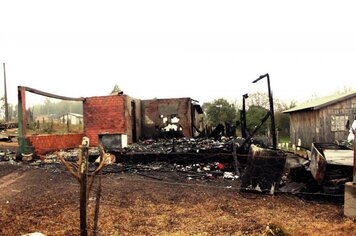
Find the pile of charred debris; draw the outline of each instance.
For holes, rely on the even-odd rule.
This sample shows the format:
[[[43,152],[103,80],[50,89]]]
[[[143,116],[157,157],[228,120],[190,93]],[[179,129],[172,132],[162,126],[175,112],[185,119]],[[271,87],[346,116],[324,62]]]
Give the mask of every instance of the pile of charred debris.
[[[261,146],[261,143],[251,139],[247,142],[241,138],[228,137],[210,138],[184,138],[172,139],[145,140],[126,147],[107,151],[111,153],[113,158],[110,159],[110,164],[103,169],[102,174],[126,173],[139,175],[157,181],[163,181],[183,183],[197,181],[229,188],[233,187],[243,191],[254,191],[273,194],[281,192],[305,195],[317,195],[337,197],[342,197],[344,193],[344,183],[352,180],[352,166],[328,164],[316,174],[313,168],[315,156],[314,151],[296,152],[265,147]],[[12,152],[0,152],[0,161],[6,161],[13,164],[21,164],[26,163],[37,168],[64,169],[57,157],[56,153],[48,154],[42,159],[37,159],[30,155],[18,155]],[[89,170],[95,170],[99,153],[98,148],[90,148],[89,155]],[[71,162],[77,162],[80,149],[73,149],[62,152],[65,160]]]

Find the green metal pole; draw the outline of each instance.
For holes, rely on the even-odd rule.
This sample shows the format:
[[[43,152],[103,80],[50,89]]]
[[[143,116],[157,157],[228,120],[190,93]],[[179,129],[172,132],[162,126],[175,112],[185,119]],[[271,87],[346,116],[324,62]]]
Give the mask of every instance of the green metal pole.
[[[25,94],[23,88],[20,86],[18,86],[18,126],[19,140],[18,138],[19,146],[19,151],[20,153],[24,153],[25,149],[25,139],[26,131],[24,130],[24,126],[27,125],[23,123],[24,118],[23,115],[23,107],[25,107]]]

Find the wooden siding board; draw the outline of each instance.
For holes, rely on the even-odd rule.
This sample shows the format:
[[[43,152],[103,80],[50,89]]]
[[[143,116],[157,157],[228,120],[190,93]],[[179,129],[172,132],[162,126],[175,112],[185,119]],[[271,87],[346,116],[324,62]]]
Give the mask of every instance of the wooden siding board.
[[[302,145],[306,146],[310,146],[312,142],[333,142],[346,139],[348,134],[348,130],[338,131],[331,131],[331,115],[345,115],[349,117],[349,121],[352,122],[353,120],[353,116],[356,111],[353,104],[356,104],[356,98],[354,97],[330,105],[317,110],[303,110],[295,112],[290,113],[290,134],[291,142],[296,144],[299,138],[302,140]]]

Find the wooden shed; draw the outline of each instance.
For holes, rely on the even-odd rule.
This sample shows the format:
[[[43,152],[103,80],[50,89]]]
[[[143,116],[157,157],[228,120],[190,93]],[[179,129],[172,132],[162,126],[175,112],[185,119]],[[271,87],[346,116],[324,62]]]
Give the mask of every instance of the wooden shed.
[[[349,128],[356,116],[356,91],[348,92],[348,93],[333,95],[314,100],[288,110],[284,111],[284,113],[290,113],[290,134],[292,143],[297,144],[299,139],[301,139],[302,146],[309,147],[312,142],[331,142],[333,143],[337,141],[346,140],[349,132]]]

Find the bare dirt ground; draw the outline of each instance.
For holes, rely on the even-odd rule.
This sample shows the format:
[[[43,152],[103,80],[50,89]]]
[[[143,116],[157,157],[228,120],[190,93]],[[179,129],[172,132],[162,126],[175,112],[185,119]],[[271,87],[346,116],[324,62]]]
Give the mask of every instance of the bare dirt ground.
[[[271,228],[276,227],[282,230],[284,234],[280,232],[275,235],[356,235],[356,222],[343,216],[343,207],[342,203],[311,201],[285,194],[267,195],[239,192],[235,180],[221,182],[196,180],[172,181],[179,180],[179,173],[169,172],[163,174],[161,180],[126,172],[122,173],[107,174],[102,176],[102,190],[98,231],[98,235],[273,235],[266,232],[266,227],[269,223]],[[79,184],[61,165],[55,165],[43,167],[33,167],[26,165],[10,165],[3,162],[0,166],[0,235],[19,235],[32,232],[40,232],[46,235],[79,235]],[[95,196],[95,188],[89,204],[89,231],[92,236]]]

